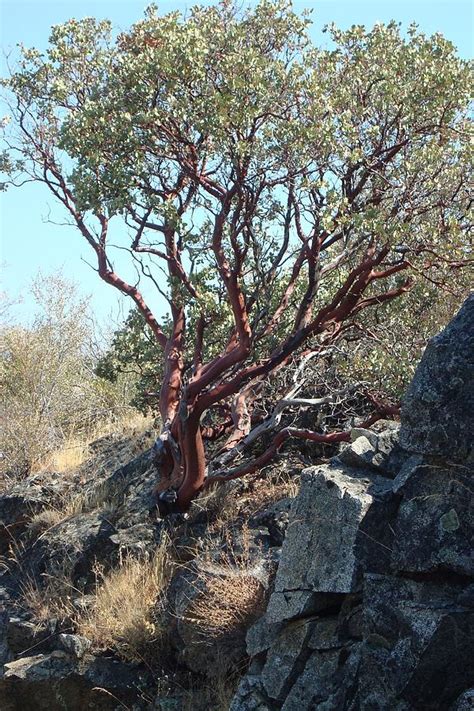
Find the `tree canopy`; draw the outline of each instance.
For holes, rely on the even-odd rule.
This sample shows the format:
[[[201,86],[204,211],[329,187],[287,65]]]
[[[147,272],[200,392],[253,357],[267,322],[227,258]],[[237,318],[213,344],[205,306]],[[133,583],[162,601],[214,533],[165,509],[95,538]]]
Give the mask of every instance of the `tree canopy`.
[[[5,186],[27,179],[46,183],[94,252],[99,276],[131,298],[151,330],[163,353],[163,381],[160,394],[161,434],[156,447],[162,489],[173,488],[183,509],[208,481],[256,470],[268,457],[230,470],[208,467],[205,439],[222,440],[220,463],[232,461],[252,431],[252,406],[259,383],[297,358],[304,359],[329,349],[362,319],[365,311],[404,295],[418,278],[439,290],[456,280],[467,262],[470,235],[468,177],[472,156],[468,141],[471,68],[439,33],[429,38],[412,26],[404,36],[398,23],[342,31],[330,26],[331,49],[318,49],[308,40],[308,17],[295,14],[286,0],[264,0],[244,12],[226,0],[211,7],[193,7],[186,16],[176,11],[163,16],[152,5],[131,29],[115,37],[110,24],[89,18],[54,27],[46,53],[24,48],[18,66],[4,82],[10,96],[11,122],[5,126],[7,146],[1,161],[7,175]],[[128,251],[139,277],[134,283],[115,271],[113,246],[117,244]],[[167,317],[153,311],[139,282],[148,282],[169,304]],[[269,457],[289,434],[327,441],[342,434],[288,430],[276,436]]]

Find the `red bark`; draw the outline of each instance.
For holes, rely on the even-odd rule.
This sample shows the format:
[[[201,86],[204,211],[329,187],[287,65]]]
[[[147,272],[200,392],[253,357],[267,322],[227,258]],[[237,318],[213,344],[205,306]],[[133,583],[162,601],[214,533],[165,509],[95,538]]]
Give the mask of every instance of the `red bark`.
[[[349,442],[351,438],[351,430],[322,434],[309,430],[289,427],[282,430],[277,434],[269,447],[256,459],[246,464],[229,471],[225,474],[217,474],[205,480],[203,487],[204,489],[215,483],[227,481],[241,477],[256,472],[271,462],[282,446],[288,439],[292,438],[305,440],[325,444],[333,444],[341,442]],[[378,411],[362,422],[358,427],[365,428],[370,427],[378,421],[388,416],[391,417],[398,416],[400,410],[399,406],[384,405],[378,402]]]
[[[194,300],[199,296],[190,276],[181,259],[182,239],[166,219],[160,225],[150,222],[151,209],[130,208],[131,219],[137,227],[130,249],[132,253],[146,253],[163,261],[172,284],[169,297],[172,319],[172,332],[167,336],[137,286],[130,284],[115,272],[107,255],[108,221],[104,214],[95,214],[100,226],[99,235],[90,230],[48,147],[44,149],[44,181],[69,212],[78,228],[95,252],[100,277],[133,300],[164,352],[164,375],[160,395],[160,409],[164,428],[155,448],[160,477],[159,491],[171,488],[177,491],[177,508],[184,511],[198,492],[212,481],[221,481],[255,471],[269,462],[289,436],[323,443],[347,441],[349,432],[322,434],[290,427],[279,432],[269,448],[257,459],[241,468],[206,480],[206,456],[202,435],[214,439],[220,435],[229,435],[224,448],[233,448],[248,433],[250,425],[247,388],[286,365],[310,340],[318,336],[326,343],[333,342],[362,310],[396,298],[409,289],[411,284],[408,280],[398,286],[390,286],[376,294],[366,292],[371,285],[388,280],[411,265],[405,260],[389,261],[391,247],[372,236],[358,264],[351,269],[329,303],[312,313],[322,273],[341,267],[346,257],[343,247],[334,262],[322,262],[322,255],[344,238],[344,228],[337,228],[339,215],[335,216],[333,234],[319,229],[318,202],[314,196],[314,222],[308,234],[304,233],[301,210],[294,192],[294,177],[287,176],[280,181],[288,190],[288,200],[283,222],[283,236],[281,248],[253,294],[247,298],[244,291],[246,258],[252,239],[252,222],[262,190],[274,184],[264,182],[247,190],[246,179],[249,164],[247,159],[236,160],[234,177],[228,186],[220,185],[197,146],[183,138],[172,124],[160,128],[172,143],[180,146],[180,171],[173,185],[153,191],[163,202],[175,200],[178,217],[183,216],[197,191],[203,190],[216,204],[211,244],[218,275],[225,292],[233,318],[233,325],[226,345],[219,355],[204,364],[203,355],[207,323],[203,313],[196,327],[192,368],[189,375],[185,374],[184,356],[186,323],[183,290]],[[262,323],[254,310],[258,301],[258,288],[267,289],[292,250],[289,230],[293,224],[299,246],[279,302]],[[293,325],[286,337],[270,352],[257,361],[250,359],[252,351],[275,331],[292,302],[303,273],[307,280],[301,301],[294,310]],[[373,165],[361,174],[355,184],[349,171],[343,182],[349,204],[359,198],[370,179],[374,166],[380,171],[402,149],[407,141],[401,141],[374,155]],[[232,430],[226,413],[223,422],[207,428],[200,422],[205,413],[216,405],[233,401]],[[164,240],[164,248],[141,243],[145,229],[159,232]],[[365,423],[371,424],[380,417],[381,404],[373,400],[377,413]],[[369,193],[367,204],[377,205],[381,196]]]

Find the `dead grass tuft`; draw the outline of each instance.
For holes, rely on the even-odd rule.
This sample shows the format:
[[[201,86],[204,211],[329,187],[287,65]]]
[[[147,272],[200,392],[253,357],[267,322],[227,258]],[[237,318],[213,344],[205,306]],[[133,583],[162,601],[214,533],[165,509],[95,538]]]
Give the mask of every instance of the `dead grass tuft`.
[[[192,502],[189,514],[190,521],[205,515],[208,521],[213,521],[219,518],[226,521],[230,521],[235,519],[239,512],[239,497],[236,491],[235,482],[230,482],[215,485],[207,490]]]
[[[222,571],[222,577],[206,577],[203,588],[192,602],[186,613],[186,619],[196,627],[201,635],[211,642],[227,637],[231,637],[247,629],[262,611],[265,597],[265,590],[260,580],[250,574],[237,570]]]
[[[95,598],[90,608],[77,619],[78,632],[91,639],[95,647],[101,649],[112,648],[128,661],[150,661],[163,645],[164,629],[156,612],[157,602],[163,594],[170,579],[172,566],[168,550],[169,541],[165,539],[151,559],[136,559],[128,558],[116,569],[106,574],[99,572]]]
[[[43,576],[43,582],[41,586],[34,580],[29,578],[22,584],[21,600],[24,607],[34,614],[34,619],[40,622],[47,622],[54,618],[61,621],[73,619],[76,612],[73,600],[82,595],[81,591],[74,587],[67,572],[53,576]]]
[[[224,675],[235,668],[235,664],[245,656],[245,635],[247,630],[263,611],[266,599],[266,590],[252,566],[251,535],[248,527],[245,523],[241,529],[238,549],[229,530],[222,540],[221,552],[217,562],[211,553],[217,541],[209,539],[210,549],[203,557],[203,565],[195,582],[195,594],[185,613],[184,621],[195,629],[198,637],[202,639],[203,645],[212,645],[216,660],[217,675]]]
[[[297,460],[289,470],[280,471],[276,468],[264,477],[260,475],[252,479],[244,479],[216,485],[209,489],[192,503],[189,513],[189,518],[191,522],[201,519],[205,515],[209,525],[209,532],[215,534],[228,529],[231,524],[247,520],[256,513],[285,498],[294,498],[299,492],[299,472],[304,466]]]
[[[22,605],[32,613],[35,619],[40,622],[56,619],[90,639],[97,650],[112,649],[126,660],[151,663],[164,642],[164,629],[156,612],[160,600],[171,577],[172,565],[168,550],[169,540],[165,539],[150,559],[136,559],[128,558],[122,561],[119,567],[107,573],[97,568],[97,583],[95,593],[86,595],[72,584],[67,567],[58,575],[43,575],[40,584],[33,579],[27,579],[22,587]]]
[[[31,537],[35,539],[58,524],[65,519],[66,516],[62,510],[55,508],[48,508],[34,515],[28,523],[28,530]]]
[[[85,462],[88,456],[88,444],[86,438],[72,438],[65,442],[63,446],[52,454],[50,459],[47,463],[48,468],[50,467],[60,473],[67,473],[75,470]]]

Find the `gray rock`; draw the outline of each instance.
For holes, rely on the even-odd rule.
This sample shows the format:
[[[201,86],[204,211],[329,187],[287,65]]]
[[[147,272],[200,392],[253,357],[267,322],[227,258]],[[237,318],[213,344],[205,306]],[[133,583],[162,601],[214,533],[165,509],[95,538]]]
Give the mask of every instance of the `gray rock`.
[[[267,612],[267,621],[278,622],[322,609],[320,603],[332,604],[336,602],[333,596],[322,602],[319,594],[331,595],[352,592],[360,587],[364,568],[380,573],[388,567],[392,533],[389,523],[395,512],[396,503],[392,497],[391,482],[365,470],[363,477],[360,470],[350,470],[334,463],[332,465],[308,469],[303,472],[301,490],[292,508],[290,525],[282,550],[282,559],[276,576],[275,587]]]
[[[142,525],[146,517],[157,512],[155,489],[157,481],[157,474],[151,462],[151,450],[147,450],[123,466],[119,468],[95,486],[90,486],[89,497],[99,496],[102,500],[114,502],[116,513],[115,523],[117,528],[129,528],[135,525]]]
[[[311,621],[299,620],[290,624],[284,629],[270,648],[261,676],[263,687],[269,698],[282,702],[285,698],[288,692],[300,673],[308,657],[307,643],[313,628]]]
[[[136,524],[128,528],[121,528],[109,537],[111,542],[118,547],[120,555],[131,555],[135,557],[142,557],[155,548],[158,542],[161,528],[151,522],[147,523]]]
[[[406,450],[431,456],[438,456],[467,465],[474,462],[474,294],[471,294],[450,324],[429,342],[403,403],[401,419],[400,443]]]
[[[118,707],[145,709],[148,705],[141,699],[141,692],[151,681],[147,671],[104,657],[78,660],[63,652],[58,651],[47,655],[42,654],[30,657],[25,657],[5,665],[5,672],[0,681],[0,708],[5,711],[82,711],[88,708],[100,711],[114,711]]]
[[[0,608],[0,667],[11,660],[13,656],[9,646],[7,637],[7,633],[9,622],[9,615],[7,610]]]
[[[277,639],[278,635],[282,630],[282,625],[275,624],[273,625],[268,623],[265,617],[260,617],[249,629],[246,636],[246,646],[247,652],[250,657],[255,657],[268,650],[273,643]]]
[[[293,499],[291,498],[285,498],[278,501],[266,509],[255,514],[249,519],[249,526],[253,528],[261,526],[265,526],[268,530],[270,538],[271,545],[277,546],[281,546],[285,537],[289,522],[289,515]]]
[[[376,450],[377,446],[378,438],[377,433],[367,429],[359,427],[353,427],[350,432],[351,442],[354,442],[361,437],[365,437],[369,442],[373,449]]]
[[[321,702],[327,701],[332,695],[332,682],[338,667],[339,649],[329,649],[322,652],[314,652],[309,658],[303,670],[299,675],[281,707],[282,711],[310,711],[321,708]]]
[[[8,554],[10,547],[27,529],[28,524],[34,515],[58,502],[64,496],[71,485],[64,476],[50,472],[33,475],[10,486],[5,492],[0,495],[0,555]]]
[[[362,658],[360,681],[361,695],[365,699],[361,709],[384,708],[397,708],[396,703],[403,702],[410,708],[441,711],[448,708],[463,690],[474,684],[474,610],[459,602],[463,589],[462,585],[439,584],[398,579],[386,576],[368,575],[365,582],[365,639]]]
[[[182,697],[167,697],[163,698],[161,697],[157,697],[154,702],[153,707],[153,711],[182,711],[183,705],[183,701]]]
[[[92,644],[90,640],[84,636],[73,634],[69,634],[61,633],[58,638],[60,644],[63,649],[77,659],[81,659],[90,649]]]
[[[402,453],[398,443],[398,423],[392,423],[393,427],[378,433],[360,428],[352,428],[351,433],[351,443],[340,452],[337,459],[347,466],[365,469],[371,468],[385,476],[394,476],[400,467]]]
[[[430,464],[426,463],[415,468],[399,490],[403,497],[396,523],[392,559],[393,570],[397,572],[414,573],[432,573],[443,570],[474,577],[474,497],[470,492],[473,481],[473,472],[461,465]]]
[[[339,453],[338,458],[342,463],[351,467],[359,467],[366,468],[367,466],[371,466],[377,452],[376,445],[374,446],[375,437],[371,437],[371,442],[366,436],[362,435],[355,440]]]
[[[36,579],[40,580],[43,573],[55,577],[60,577],[68,574],[73,584],[82,589],[95,585],[95,577],[94,568],[97,562],[109,565],[113,562],[113,553],[118,551],[118,546],[111,541],[110,536],[117,531],[105,513],[98,511],[87,513],[82,513],[64,520],[45,533],[32,547],[27,558],[27,564]]]
[[[347,648],[329,647],[313,652],[306,663],[305,667],[288,694],[281,708],[284,711],[332,711],[351,708],[352,702],[356,694],[357,682],[356,676],[359,668],[360,660],[359,645]]]
[[[263,689],[260,675],[247,674],[241,681],[229,708],[229,711],[274,711],[275,707],[266,696]]]
[[[456,700],[455,704],[451,707],[450,711],[473,711],[474,707],[474,688],[466,691]]]
[[[277,590],[272,593],[266,611],[266,622],[271,625],[280,624],[284,621],[286,621],[319,613],[328,609],[339,608],[343,601],[345,595],[334,593],[321,593],[311,590]]]
[[[424,463],[423,456],[414,454],[406,458],[403,464],[400,468],[393,481],[393,492],[397,494],[401,491],[408,480],[417,467]]]
[[[49,651],[53,648],[57,635],[49,626],[43,623],[35,623],[15,617],[11,617],[8,621],[6,636],[8,646],[12,653],[16,655],[21,655],[34,652],[35,654],[40,652]]]
[[[402,448],[395,425],[377,427],[375,433],[355,428],[350,445],[329,465],[304,471],[301,490],[293,504],[275,585],[265,616],[248,634],[248,649],[254,660],[231,706],[232,711],[426,711],[474,711],[474,565],[473,429],[474,347],[474,297],[470,298],[452,324],[430,343],[403,407]]]

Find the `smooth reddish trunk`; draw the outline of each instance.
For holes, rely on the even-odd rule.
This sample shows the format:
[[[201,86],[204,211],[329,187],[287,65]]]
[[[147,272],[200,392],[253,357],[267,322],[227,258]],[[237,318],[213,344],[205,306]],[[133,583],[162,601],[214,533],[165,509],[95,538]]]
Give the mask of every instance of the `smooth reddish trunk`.
[[[186,511],[192,501],[202,488],[205,480],[206,472],[206,459],[204,447],[199,420],[199,416],[191,415],[183,426],[180,441],[181,450],[184,462],[183,469],[183,477],[177,493],[177,509],[180,511]]]

